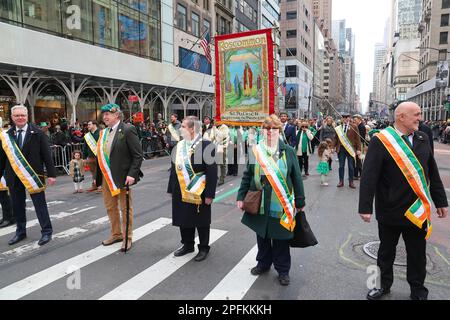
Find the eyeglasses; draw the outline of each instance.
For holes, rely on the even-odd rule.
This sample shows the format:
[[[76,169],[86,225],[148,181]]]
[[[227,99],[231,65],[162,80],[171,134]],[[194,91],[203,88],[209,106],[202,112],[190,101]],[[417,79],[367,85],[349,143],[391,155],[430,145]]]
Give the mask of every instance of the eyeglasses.
[[[279,128],[278,128],[267,127],[263,128],[263,130],[272,131],[279,131]]]
[[[309,128],[307,126],[303,126],[300,128]]]

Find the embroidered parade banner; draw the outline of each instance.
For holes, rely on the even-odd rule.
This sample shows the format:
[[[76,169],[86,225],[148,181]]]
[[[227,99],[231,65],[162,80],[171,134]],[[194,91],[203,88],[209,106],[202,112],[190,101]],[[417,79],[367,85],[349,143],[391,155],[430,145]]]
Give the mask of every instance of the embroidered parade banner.
[[[216,78],[215,82],[216,94],[216,122],[230,125],[249,126],[260,125],[266,116],[274,113],[274,67],[272,29],[265,29],[215,37]]]

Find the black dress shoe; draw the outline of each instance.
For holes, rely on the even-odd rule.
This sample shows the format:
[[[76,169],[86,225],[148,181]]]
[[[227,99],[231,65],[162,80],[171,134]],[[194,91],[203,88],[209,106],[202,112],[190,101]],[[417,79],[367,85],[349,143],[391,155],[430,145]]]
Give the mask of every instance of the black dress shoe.
[[[375,288],[371,290],[370,290],[367,295],[367,299],[370,300],[378,300],[383,296],[390,293],[390,289],[385,289],[381,288],[379,289]]]
[[[0,228],[4,228],[14,224],[16,223],[14,221],[6,220],[2,220],[2,222],[0,222]]]
[[[260,275],[266,273],[270,270],[270,268],[264,269],[261,268],[257,266],[255,267],[253,267],[250,272],[251,272],[251,274],[255,276]]]
[[[208,255],[209,252],[207,251],[199,251],[199,252],[194,259],[194,261],[200,262],[201,261],[205,260]]]
[[[183,246],[174,252],[174,256],[176,257],[180,257],[192,252],[194,252],[194,247],[190,248],[183,245]]]
[[[279,283],[283,286],[288,286],[290,284],[290,280],[289,275],[279,275],[278,277]]]
[[[25,239],[26,237],[26,235],[19,235],[21,236],[15,235],[8,243],[9,245],[13,245]]]
[[[38,244],[40,246],[42,246],[48,243],[52,238],[52,236],[50,235],[43,235],[39,241]]]

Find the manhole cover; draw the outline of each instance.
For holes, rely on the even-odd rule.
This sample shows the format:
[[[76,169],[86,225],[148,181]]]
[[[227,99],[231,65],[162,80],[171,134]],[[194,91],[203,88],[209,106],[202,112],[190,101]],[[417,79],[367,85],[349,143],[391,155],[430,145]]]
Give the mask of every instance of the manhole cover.
[[[401,266],[405,266],[407,265],[406,261],[406,250],[404,246],[404,245],[399,243],[397,246],[396,253],[396,257],[394,263],[394,265]],[[374,241],[368,243],[363,246],[363,250],[366,254],[374,259],[377,259],[378,250],[380,245],[380,241]]]

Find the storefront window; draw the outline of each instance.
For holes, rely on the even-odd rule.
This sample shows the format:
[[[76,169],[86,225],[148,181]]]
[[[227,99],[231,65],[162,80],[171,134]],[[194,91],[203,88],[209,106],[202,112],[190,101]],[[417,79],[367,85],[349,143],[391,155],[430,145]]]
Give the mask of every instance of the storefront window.
[[[141,13],[140,18],[140,22],[139,26],[141,35],[140,55],[148,57],[149,55],[149,37],[150,39],[149,30],[149,18]]]
[[[140,43],[144,44],[144,40],[146,37],[145,33],[145,29],[139,21],[139,12],[122,5],[119,5],[119,48],[124,51],[132,53],[139,54]]]
[[[52,32],[61,33],[61,21],[60,0],[22,0],[22,4],[23,14],[24,19],[23,23],[27,25]]]
[[[149,25],[151,38],[150,36],[150,56],[152,59],[161,60],[161,41],[160,37],[161,33],[159,21],[151,19],[150,23]]]
[[[92,1],[76,0],[72,0],[68,2],[66,1],[62,2],[63,13],[62,11],[63,19],[63,33],[67,36],[77,39],[86,40],[92,42],[93,38],[92,27]]]
[[[21,13],[20,2],[16,0],[4,0],[0,1],[0,18],[2,18],[7,20],[20,22],[21,20]]]
[[[118,33],[113,31],[117,28],[113,28],[115,19],[113,18],[114,16],[110,8],[109,0],[95,0],[93,3],[93,14],[94,42],[103,47],[114,47],[113,36]]]

